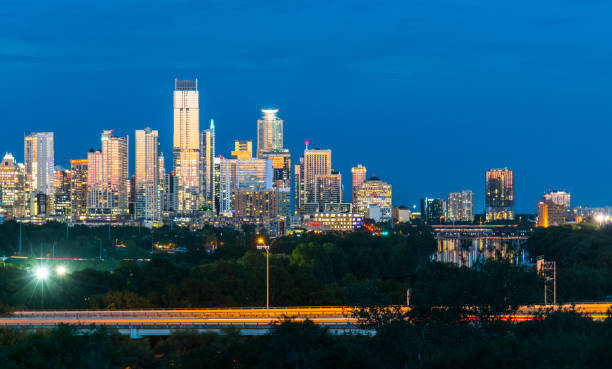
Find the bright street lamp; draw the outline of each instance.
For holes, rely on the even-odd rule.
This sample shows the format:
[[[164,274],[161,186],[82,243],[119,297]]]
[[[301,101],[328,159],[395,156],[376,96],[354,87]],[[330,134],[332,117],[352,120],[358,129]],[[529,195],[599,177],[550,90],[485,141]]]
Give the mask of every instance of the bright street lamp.
[[[60,276],[64,276],[67,272],[66,266],[60,265],[58,266],[57,266],[55,270],[57,275]]]
[[[270,246],[268,245],[264,245],[265,242],[263,238],[259,238],[258,241],[257,249],[260,250],[265,250],[266,252],[266,309],[269,310],[269,254]]]
[[[45,280],[49,275],[49,270],[45,267],[42,266],[35,269],[35,275],[37,279],[41,280]]]

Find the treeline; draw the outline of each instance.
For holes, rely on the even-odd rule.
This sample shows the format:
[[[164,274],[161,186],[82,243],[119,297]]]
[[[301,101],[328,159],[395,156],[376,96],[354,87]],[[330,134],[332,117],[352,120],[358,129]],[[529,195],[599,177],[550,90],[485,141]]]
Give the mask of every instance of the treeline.
[[[570,225],[536,230],[524,246],[532,257],[542,256],[547,260],[555,261],[557,270],[557,300],[568,302],[590,300],[602,300],[612,298],[612,225],[601,227],[592,223],[583,223],[578,225]]]
[[[374,236],[365,232],[342,234],[307,234],[297,237],[284,237],[271,241],[270,270],[270,301],[273,306],[406,304],[406,290],[411,289],[411,300],[435,298],[435,294],[447,289],[455,301],[482,303],[491,296],[510,294],[522,303],[538,302],[541,298],[541,284],[534,271],[502,261],[496,262],[490,261],[471,269],[431,262],[431,255],[436,251],[436,242],[427,228],[418,227],[405,232],[387,236]],[[230,242],[227,233],[188,245],[186,254],[153,255],[150,262],[123,261],[112,271],[88,269],[73,271],[64,276],[52,275],[44,281],[35,279],[31,269],[7,264],[0,270],[0,303],[13,307],[37,309],[88,308],[191,307],[244,306],[261,306],[265,304],[265,286],[266,264],[265,253],[255,249],[255,238],[265,236],[247,232],[228,233],[236,239]],[[219,242],[218,248],[210,254],[203,246],[212,242]],[[193,233],[188,237],[203,237],[207,232]]]
[[[310,322],[281,322],[264,336],[240,336],[237,331],[227,330],[222,334],[177,334],[134,341],[102,328],[84,333],[67,326],[33,332],[5,329],[0,329],[0,360],[3,368],[176,368],[180,369],[201,368],[323,368],[377,369],[382,368],[489,368],[493,369],[512,368],[608,368],[612,359],[612,319],[597,322],[572,312],[559,312],[542,319],[516,324],[499,321],[481,321],[477,324],[453,320],[422,321],[403,319],[391,314],[383,321],[375,323],[375,335],[333,335],[327,330]],[[365,326],[373,321],[364,321]]]

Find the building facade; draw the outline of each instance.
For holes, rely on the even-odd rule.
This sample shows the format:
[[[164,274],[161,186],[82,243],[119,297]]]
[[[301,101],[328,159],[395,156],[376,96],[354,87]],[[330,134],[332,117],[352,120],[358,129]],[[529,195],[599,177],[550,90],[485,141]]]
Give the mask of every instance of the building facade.
[[[474,196],[472,191],[468,190],[464,190],[461,192],[455,192],[448,195],[446,202],[446,220],[453,222],[469,222],[473,221],[474,215]]]
[[[23,218],[25,215],[26,208],[25,181],[25,168],[23,164],[18,164],[12,154],[6,153],[0,164],[0,214],[4,220]]]
[[[161,213],[160,188],[159,176],[160,174],[159,138],[158,131],[147,127],[143,130],[135,130],[135,165],[134,182],[133,186],[134,190],[134,214],[135,220],[142,221],[159,221]]]
[[[174,172],[176,179],[176,211],[184,215],[191,215],[198,210],[201,191],[200,160],[199,101],[199,94],[196,80],[181,80],[175,79],[175,85],[173,101],[174,113],[174,126],[173,149]]]
[[[120,137],[115,137],[112,130],[106,130],[102,132],[101,141],[102,147],[101,151],[89,151],[88,156],[88,219],[95,221],[114,221],[126,219],[129,213],[128,192],[128,136]]]
[[[70,160],[71,166],[70,173],[71,171],[70,182],[70,217],[72,222],[76,222],[85,221],[87,216],[88,172],[88,163],[87,159],[83,159],[79,160]]]
[[[235,212],[237,217],[249,217],[267,219],[277,218],[278,214],[278,202],[277,193],[275,189],[261,190],[256,190],[240,189],[235,191]]]
[[[351,169],[352,177],[352,202],[355,203],[356,201],[356,194],[362,184],[366,181],[367,177],[367,170],[365,166],[359,164],[359,165]]]
[[[421,199],[421,216],[424,221],[432,223],[439,223],[444,221],[446,217],[446,205],[445,200],[441,199],[429,198]]]
[[[262,118],[257,121],[257,157],[262,159],[264,153],[276,152],[283,149],[283,120],[277,117],[278,109],[261,109],[262,114]]]
[[[488,221],[513,220],[515,215],[514,208],[514,188],[513,171],[506,168],[501,169],[492,169],[486,172],[485,201],[485,213],[487,222]]]
[[[26,206],[26,215],[33,215],[48,214],[47,210],[43,213],[41,210],[40,201],[36,201],[37,194],[45,194],[48,202],[46,209],[52,210],[52,201],[54,193],[53,185],[54,183],[54,132],[33,132],[25,135],[24,140],[24,155],[26,195],[28,199]]]
[[[202,131],[200,135],[200,145],[201,149],[200,154],[200,181],[202,208],[205,210],[217,213],[216,200],[218,194],[215,190],[215,156],[216,144],[214,120],[211,119],[209,129]]]
[[[375,176],[373,176],[361,184],[357,190],[354,204],[355,212],[365,217],[367,217],[369,213],[369,209],[373,207],[378,207],[380,210],[380,221],[387,221],[392,219],[392,186]]]

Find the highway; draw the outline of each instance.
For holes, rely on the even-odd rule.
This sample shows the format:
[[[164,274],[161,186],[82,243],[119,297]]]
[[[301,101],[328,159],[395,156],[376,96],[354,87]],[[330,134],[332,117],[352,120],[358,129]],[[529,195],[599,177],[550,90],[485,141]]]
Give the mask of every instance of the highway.
[[[183,332],[222,332],[224,328],[232,327],[245,335],[259,335],[267,333],[274,324],[286,317],[299,321],[309,319],[317,324],[325,326],[334,334],[354,333],[363,334],[374,334],[374,331],[361,328],[353,314],[354,310],[349,307],[284,307],[282,308],[229,308],[207,309],[157,309],[135,310],[77,310],[55,311],[15,311],[9,317],[0,317],[0,327],[32,329],[55,327],[59,324],[67,324],[76,326],[84,331],[89,330],[92,325],[109,327],[134,338],[156,335],[166,335]],[[612,303],[585,303],[583,304],[557,306],[553,309],[567,309],[572,308],[596,320],[602,320],[607,317],[607,313],[612,307]],[[525,321],[533,319],[542,306],[526,306],[519,309],[517,313],[503,318],[514,321]]]

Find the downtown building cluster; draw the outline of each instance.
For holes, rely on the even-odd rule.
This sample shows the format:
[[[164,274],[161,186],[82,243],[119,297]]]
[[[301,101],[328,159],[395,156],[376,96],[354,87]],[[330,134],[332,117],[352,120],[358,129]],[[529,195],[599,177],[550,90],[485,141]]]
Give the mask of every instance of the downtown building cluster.
[[[273,234],[284,234],[291,228],[304,228],[314,230],[351,230],[360,228],[365,217],[380,221],[391,220],[391,186],[375,177],[366,179],[363,166],[363,176],[357,180],[353,172],[352,202],[343,202],[342,175],[332,168],[332,153],[330,149],[309,148],[308,143],[297,165],[292,165],[290,151],[284,147],[284,121],[278,117],[278,109],[261,109],[262,115],[257,121],[256,148],[251,139],[237,138],[229,158],[217,153],[214,120],[209,121],[207,129],[201,130],[200,119],[198,80],[176,80],[173,95],[173,150],[170,164],[159,148],[159,132],[149,127],[134,131],[134,171],[130,176],[130,136],[116,136],[113,130],[101,131],[99,148],[91,150],[78,159],[70,160],[70,167],[64,169],[54,163],[54,132],[26,132],[24,139],[24,164],[19,163],[10,152],[4,156],[0,169],[0,215],[4,220],[11,219],[35,223],[43,223],[50,220],[92,224],[141,224],[152,227],[172,223],[197,228],[207,225],[240,227],[244,223],[257,224]]]

